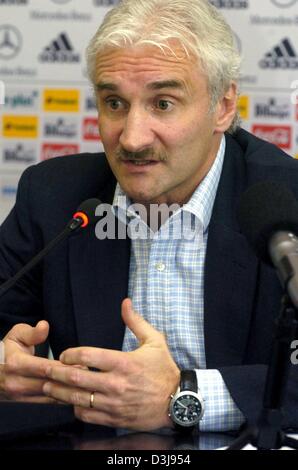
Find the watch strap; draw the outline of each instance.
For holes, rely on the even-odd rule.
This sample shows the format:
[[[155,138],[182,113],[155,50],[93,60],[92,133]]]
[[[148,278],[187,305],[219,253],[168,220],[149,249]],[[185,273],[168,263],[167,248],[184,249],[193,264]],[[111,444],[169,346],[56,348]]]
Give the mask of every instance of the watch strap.
[[[187,391],[191,391],[197,393],[198,390],[197,377],[195,370],[191,370],[183,369],[185,370],[181,370],[180,377],[180,392]],[[189,435],[193,432],[194,428],[194,426],[187,426],[189,427],[182,426],[177,423],[174,423],[174,428],[181,433],[185,435]]]
[[[191,391],[197,393],[198,390],[197,377],[195,370],[183,370],[181,371],[180,384],[180,391]]]

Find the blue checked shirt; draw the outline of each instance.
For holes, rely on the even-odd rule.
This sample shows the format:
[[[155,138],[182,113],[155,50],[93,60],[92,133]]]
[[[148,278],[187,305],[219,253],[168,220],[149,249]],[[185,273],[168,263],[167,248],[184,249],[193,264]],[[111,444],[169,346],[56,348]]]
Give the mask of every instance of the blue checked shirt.
[[[224,431],[236,429],[243,423],[244,419],[232,398],[218,370],[206,369],[204,333],[204,269],[209,223],[222,168],[226,144],[224,135],[217,156],[209,172],[197,188],[188,203],[178,210],[156,231],[152,232],[135,209],[129,207],[133,204],[117,184],[113,205],[113,209],[117,217],[124,222],[133,221],[137,223],[138,230],[134,230],[139,236],[132,235],[128,295],[132,300],[134,308],[153,326],[166,335],[168,346],[175,361],[180,369],[195,369],[200,390],[204,399],[205,412],[199,428],[204,431]],[[126,327],[122,350],[130,351],[138,348],[138,341],[132,332]]]

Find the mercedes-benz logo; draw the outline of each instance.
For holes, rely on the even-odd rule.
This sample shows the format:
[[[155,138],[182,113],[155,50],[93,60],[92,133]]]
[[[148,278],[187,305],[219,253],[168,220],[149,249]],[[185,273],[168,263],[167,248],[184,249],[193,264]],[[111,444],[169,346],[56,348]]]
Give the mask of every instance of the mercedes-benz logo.
[[[10,59],[15,57],[19,52],[21,48],[22,44],[22,38],[20,33],[14,26],[10,25],[2,25],[0,28],[0,59]]]
[[[284,8],[290,7],[291,6],[295,4],[297,0],[271,0],[273,4],[274,4],[279,7]]]

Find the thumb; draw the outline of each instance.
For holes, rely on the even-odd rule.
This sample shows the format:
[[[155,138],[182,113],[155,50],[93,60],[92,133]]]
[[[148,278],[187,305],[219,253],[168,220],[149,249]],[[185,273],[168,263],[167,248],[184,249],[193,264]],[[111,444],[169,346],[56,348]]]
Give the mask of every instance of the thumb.
[[[141,344],[154,340],[160,333],[138,313],[133,309],[132,303],[131,299],[127,298],[122,302],[122,318],[127,327],[133,332]]]
[[[9,339],[13,340],[22,345],[29,346],[34,346],[45,342],[48,336],[49,332],[49,325],[47,321],[41,320],[43,321],[39,321],[35,327],[25,324],[18,324],[14,327],[12,329],[7,336]]]

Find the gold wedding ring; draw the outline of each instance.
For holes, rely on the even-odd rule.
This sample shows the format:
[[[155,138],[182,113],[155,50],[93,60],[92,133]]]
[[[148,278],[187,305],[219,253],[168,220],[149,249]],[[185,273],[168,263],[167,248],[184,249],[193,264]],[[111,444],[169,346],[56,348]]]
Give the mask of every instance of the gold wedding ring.
[[[91,392],[90,397],[90,402],[89,404],[90,408],[94,408],[94,396],[95,392]]]

